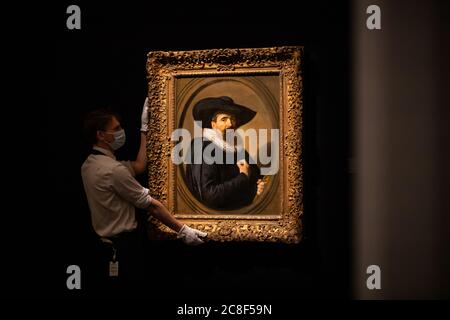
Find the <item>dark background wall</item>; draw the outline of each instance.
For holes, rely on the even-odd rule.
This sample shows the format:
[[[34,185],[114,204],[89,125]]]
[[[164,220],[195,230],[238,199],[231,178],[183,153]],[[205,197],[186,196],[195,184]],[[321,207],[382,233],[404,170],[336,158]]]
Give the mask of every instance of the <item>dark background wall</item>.
[[[248,243],[210,243],[193,249],[177,242],[152,242],[149,255],[153,262],[150,272],[155,274],[146,296],[183,300],[187,297],[221,301],[226,298],[246,298],[258,301],[301,297],[360,298],[432,298],[449,296],[448,219],[448,103],[446,93],[448,85],[448,5],[446,1],[378,1],[382,11],[382,31],[369,31],[365,27],[367,1],[351,2],[278,3],[269,5],[216,2],[208,4],[120,4],[79,2],[82,12],[82,30],[67,31],[65,10],[70,3],[24,5],[15,11],[21,14],[11,22],[5,39],[12,42],[2,50],[14,57],[18,64],[3,60],[13,68],[5,94],[12,95],[3,111],[17,113],[16,118],[5,115],[3,125],[12,128],[5,132],[4,176],[13,177],[6,180],[5,207],[1,233],[5,259],[2,265],[3,291],[11,296],[52,297],[95,297],[95,245],[80,178],[80,167],[88,152],[83,143],[80,128],[83,115],[93,108],[108,106],[122,113],[128,141],[118,156],[132,159],[138,150],[140,114],[146,91],[145,54],[151,50],[177,50],[304,45],[304,170],[305,240],[299,245]],[[66,289],[66,266],[77,263],[82,269],[82,291],[71,292]],[[365,287],[367,264],[379,264],[382,271],[382,291],[369,291]],[[10,90],[10,84],[18,84],[19,91]],[[145,185],[144,175],[138,178]]]
[[[40,112],[44,113],[46,148],[39,151],[48,161],[43,161],[42,174],[46,186],[42,187],[44,215],[38,219],[39,226],[45,225],[45,231],[40,236],[45,249],[44,280],[36,292],[52,296],[95,296],[95,289],[91,281],[96,274],[92,266],[95,256],[94,236],[85,204],[79,169],[87,154],[80,131],[81,119],[88,110],[106,105],[123,114],[123,124],[127,133],[127,146],[120,151],[119,158],[133,158],[137,152],[141,109],[146,93],[146,53],[151,50],[177,50],[304,45],[304,132],[305,240],[298,245],[251,243],[210,243],[193,249],[178,243],[152,243],[150,255],[153,261],[154,289],[148,291],[148,296],[170,297],[176,289],[189,290],[189,296],[208,298],[242,297],[264,299],[287,298],[292,296],[321,297],[349,297],[349,221],[350,217],[349,192],[350,183],[347,162],[349,155],[350,80],[349,7],[346,3],[334,4],[299,4],[295,9],[287,4],[279,7],[244,4],[233,6],[228,3],[215,2],[201,8],[191,3],[172,5],[92,4],[80,3],[82,14],[82,29],[71,31],[65,28],[65,3],[53,6],[45,13],[50,20],[42,22],[46,33],[37,46],[39,61]],[[83,290],[71,293],[65,288],[66,267],[71,264],[80,265],[83,273]],[[147,180],[144,174],[138,179],[145,185]]]

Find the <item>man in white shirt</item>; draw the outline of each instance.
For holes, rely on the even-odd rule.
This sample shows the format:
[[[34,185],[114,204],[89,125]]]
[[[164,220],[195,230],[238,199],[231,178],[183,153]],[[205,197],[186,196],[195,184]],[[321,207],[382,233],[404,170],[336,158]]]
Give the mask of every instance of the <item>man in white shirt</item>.
[[[146,133],[148,129],[148,102],[146,98],[143,109],[141,120],[141,139],[140,148],[135,161],[117,161],[115,157],[114,152],[125,144],[125,133],[120,124],[120,118],[116,113],[106,110],[96,110],[88,114],[85,120],[85,135],[94,148],[83,164],[81,170],[83,183],[91,213],[92,223],[94,230],[103,241],[112,243],[120,263],[120,256],[125,257],[123,264],[127,264],[127,254],[135,250],[134,245],[140,245],[137,240],[137,224],[135,207],[142,208],[176,232],[179,238],[188,245],[195,245],[203,243],[202,238],[208,234],[182,224],[156,199],[151,197],[148,189],[141,186],[134,176],[144,172],[146,168]]]

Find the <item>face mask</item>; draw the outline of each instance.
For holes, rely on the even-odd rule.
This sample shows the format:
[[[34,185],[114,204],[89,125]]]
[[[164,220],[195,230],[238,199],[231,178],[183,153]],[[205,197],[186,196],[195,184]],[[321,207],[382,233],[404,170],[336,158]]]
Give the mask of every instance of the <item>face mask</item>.
[[[113,133],[114,137],[114,141],[110,142],[107,142],[110,147],[114,150],[116,150],[122,147],[125,143],[126,137],[124,129],[122,129]]]

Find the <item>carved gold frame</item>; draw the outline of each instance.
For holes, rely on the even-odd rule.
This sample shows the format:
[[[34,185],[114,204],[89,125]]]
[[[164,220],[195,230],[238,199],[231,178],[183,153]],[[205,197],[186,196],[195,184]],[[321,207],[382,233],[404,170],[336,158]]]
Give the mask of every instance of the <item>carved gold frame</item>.
[[[149,187],[151,195],[165,204],[174,215],[174,197],[176,193],[175,182],[176,168],[171,161],[172,144],[170,137],[175,125],[173,111],[174,90],[173,85],[176,77],[193,75],[198,76],[224,75],[275,74],[279,75],[281,92],[280,103],[281,138],[280,147],[280,161],[283,168],[283,211],[280,215],[270,216],[262,216],[252,215],[244,217],[221,215],[175,215],[181,222],[208,233],[207,240],[220,241],[259,241],[297,243],[302,239],[303,193],[302,134],[303,121],[302,114],[302,91],[301,62],[304,47],[283,47],[240,49],[221,49],[166,52],[161,51],[149,52],[147,58],[147,68],[149,111],[149,129],[147,143],[149,174]],[[152,217],[149,222],[149,236],[158,239],[170,239],[176,236],[174,232]]]

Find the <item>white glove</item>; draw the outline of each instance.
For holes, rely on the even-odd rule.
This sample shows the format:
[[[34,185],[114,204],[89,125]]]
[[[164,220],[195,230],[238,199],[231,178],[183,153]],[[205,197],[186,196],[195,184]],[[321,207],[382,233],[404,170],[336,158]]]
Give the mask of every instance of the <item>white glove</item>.
[[[147,132],[148,130],[148,111],[149,113],[148,106],[148,98],[146,98],[144,104],[141,117],[141,132]]]
[[[183,226],[180,230],[177,235],[177,238],[181,238],[183,242],[189,245],[197,245],[203,243],[203,240],[199,238],[202,237],[206,237],[207,233],[191,228],[187,225],[183,225]]]

